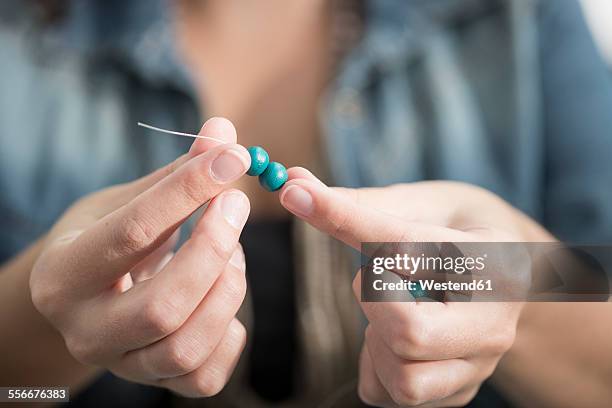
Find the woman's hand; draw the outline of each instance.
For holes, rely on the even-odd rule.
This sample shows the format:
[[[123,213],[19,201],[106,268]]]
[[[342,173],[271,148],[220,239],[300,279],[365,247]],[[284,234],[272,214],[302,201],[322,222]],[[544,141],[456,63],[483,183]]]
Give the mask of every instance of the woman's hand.
[[[43,250],[31,273],[30,284],[33,303],[62,335],[71,354],[81,362],[106,368],[121,377],[142,383],[162,386],[188,396],[210,396],[220,391],[229,378],[245,344],[246,331],[235,315],[245,296],[246,287],[244,258],[238,239],[249,213],[249,201],[241,191],[227,190],[227,185],[242,176],[251,164],[247,150],[236,144],[236,132],[228,120],[212,119],[205,124],[200,133],[227,141],[223,144],[203,139],[196,140],[189,153],[164,168],[136,181],[107,189],[84,198],[71,207],[46,237]],[[207,210],[197,222],[189,240],[174,254],[178,228],[188,217],[210,200]]]
[[[522,302],[498,303],[380,302],[376,303],[360,302],[361,306],[369,321],[361,354],[359,392],[365,402],[379,406],[423,406],[430,407],[463,406],[473,398],[483,381],[491,375],[500,359],[513,343]],[[280,200],[287,209],[317,228],[359,250],[361,242],[411,242],[542,241],[553,239],[550,235],[525,216],[492,194],[473,186],[449,182],[428,182],[367,189],[340,189],[327,187],[306,170],[292,167],[289,172],[290,178],[281,191]],[[355,294],[360,301],[360,273],[354,281]]]

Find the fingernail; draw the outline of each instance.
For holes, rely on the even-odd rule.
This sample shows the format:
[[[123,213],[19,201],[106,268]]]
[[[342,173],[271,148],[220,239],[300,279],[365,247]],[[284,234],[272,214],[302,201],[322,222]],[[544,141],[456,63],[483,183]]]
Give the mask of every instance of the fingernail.
[[[228,149],[221,153],[213,162],[211,166],[211,173],[213,178],[218,182],[225,183],[232,181],[238,178],[246,172],[249,166],[248,158],[240,154],[237,150],[232,148],[233,149]],[[247,155],[246,151],[244,154]]]
[[[237,229],[241,229],[244,224],[248,215],[248,206],[246,198],[243,194],[237,193],[231,193],[222,195],[221,210],[224,217],[228,223]]]
[[[289,210],[297,215],[308,216],[313,212],[313,200],[311,194],[300,186],[289,186],[284,192],[283,196],[281,198],[281,203]]]
[[[245,264],[244,259],[244,254],[240,246],[238,245],[236,249],[234,251],[230,259],[230,264],[239,269],[243,269]]]

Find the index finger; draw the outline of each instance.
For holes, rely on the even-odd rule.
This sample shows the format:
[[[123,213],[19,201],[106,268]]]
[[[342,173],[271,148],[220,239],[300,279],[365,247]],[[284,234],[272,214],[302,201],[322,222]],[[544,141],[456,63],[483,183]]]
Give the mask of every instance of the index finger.
[[[376,208],[360,204],[354,200],[352,195],[337,189],[327,187],[317,180],[301,178],[291,180],[284,185],[280,194],[280,201],[284,207],[316,228],[340,240],[359,251],[362,242],[431,242],[461,240],[465,239],[459,231],[439,226],[410,221],[388,214]]]
[[[104,217],[83,233],[71,244],[70,252],[79,255],[73,258],[71,282],[82,290],[86,287],[92,288],[108,287],[167,239],[190,215],[246,172],[250,164],[250,156],[243,146],[228,143],[216,147],[190,160],[172,173],[122,207]]]

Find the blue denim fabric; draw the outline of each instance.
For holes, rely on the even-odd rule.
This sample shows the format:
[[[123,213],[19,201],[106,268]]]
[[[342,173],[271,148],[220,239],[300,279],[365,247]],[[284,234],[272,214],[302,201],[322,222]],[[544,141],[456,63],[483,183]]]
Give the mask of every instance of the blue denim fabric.
[[[493,191],[537,219],[564,240],[612,242],[612,86],[612,82],[594,46],[575,0],[377,0],[367,2],[367,28],[362,42],[346,58],[320,109],[333,183],[346,186],[368,186],[431,179],[449,179],[475,183]],[[23,2],[3,3],[0,15],[13,17],[0,25],[0,260],[6,260],[47,230],[70,203],[90,192],[115,183],[133,179],[173,159],[188,148],[188,140],[148,134],[134,124],[143,120],[161,126],[192,131],[202,122],[185,71],[174,57],[165,0],[81,0],[72,2],[68,18],[61,26],[42,30],[34,24]]]

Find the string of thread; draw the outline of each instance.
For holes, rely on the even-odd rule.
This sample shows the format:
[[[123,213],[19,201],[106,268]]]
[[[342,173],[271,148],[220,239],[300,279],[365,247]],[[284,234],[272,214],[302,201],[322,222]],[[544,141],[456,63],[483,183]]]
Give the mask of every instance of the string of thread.
[[[141,127],[147,128],[147,129],[163,133],[169,134],[186,137],[205,139],[216,141],[222,143],[227,143],[226,141],[219,139],[211,137],[193,134],[175,131],[165,129],[150,125],[142,122],[138,122],[137,125]]]

